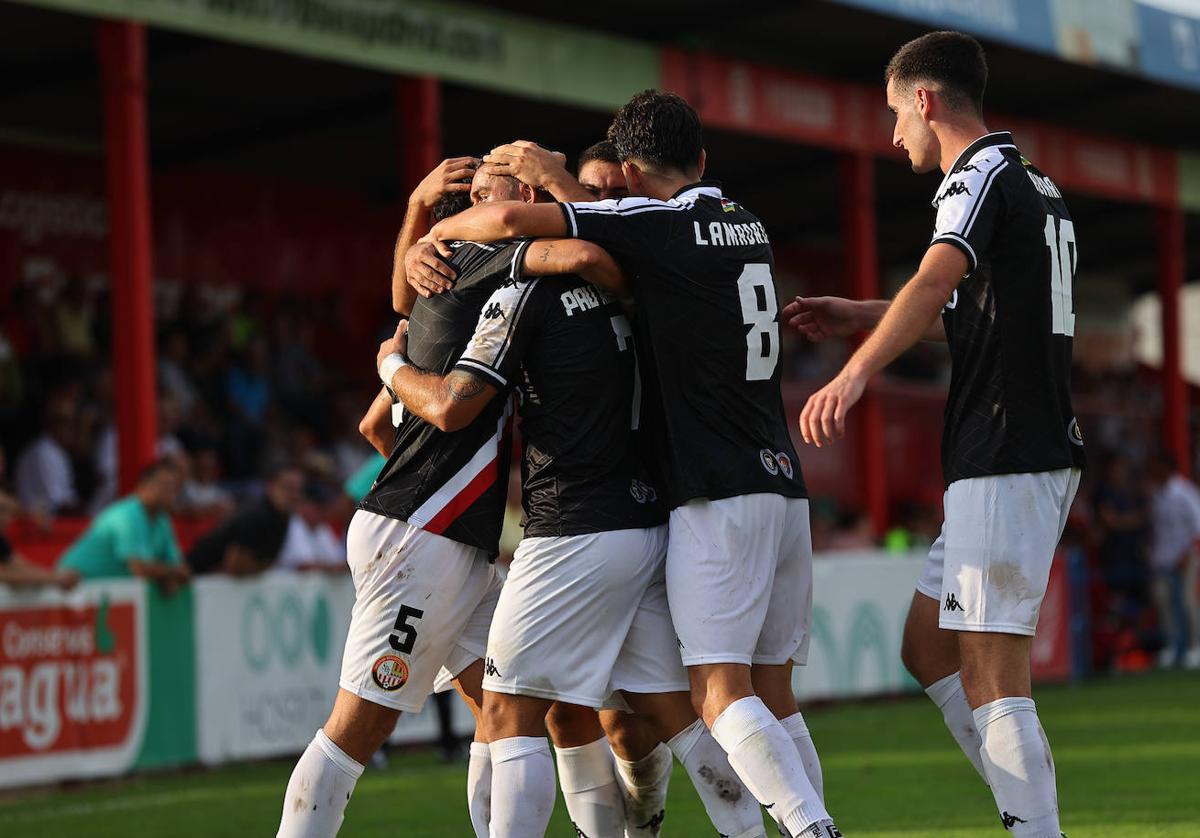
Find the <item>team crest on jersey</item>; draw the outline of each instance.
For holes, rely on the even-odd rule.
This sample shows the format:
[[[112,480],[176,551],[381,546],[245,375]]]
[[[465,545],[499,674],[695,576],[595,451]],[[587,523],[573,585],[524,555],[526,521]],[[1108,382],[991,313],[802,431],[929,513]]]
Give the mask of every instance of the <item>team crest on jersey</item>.
[[[1081,446],[1084,444],[1082,433],[1077,419],[1073,418],[1069,426],[1068,435],[1071,442],[1076,445]]]
[[[642,481],[635,478],[631,482],[630,487],[631,495],[638,504],[652,503],[657,500],[657,494],[655,488]]]
[[[788,479],[792,479],[794,473],[790,456],[783,452],[779,452],[775,456],[776,461],[780,470]]]
[[[760,450],[760,461],[765,470],[772,475],[778,475],[780,470],[780,464],[775,454],[768,449],[765,448]]]
[[[734,212],[738,209],[738,205],[734,202],[725,198],[721,198],[720,203],[723,210],[725,213]]]
[[[394,691],[404,686],[409,677],[409,668],[406,662],[397,655],[389,654],[378,658],[372,668],[372,676],[377,686],[386,691]]]

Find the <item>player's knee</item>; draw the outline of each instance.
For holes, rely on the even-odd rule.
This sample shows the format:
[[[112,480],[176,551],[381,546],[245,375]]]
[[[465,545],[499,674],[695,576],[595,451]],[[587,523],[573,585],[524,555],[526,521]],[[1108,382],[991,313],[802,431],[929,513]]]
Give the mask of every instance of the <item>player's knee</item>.
[[[576,705],[556,702],[545,715],[545,726],[553,742],[560,747],[569,747],[594,741],[603,735],[594,710]]]

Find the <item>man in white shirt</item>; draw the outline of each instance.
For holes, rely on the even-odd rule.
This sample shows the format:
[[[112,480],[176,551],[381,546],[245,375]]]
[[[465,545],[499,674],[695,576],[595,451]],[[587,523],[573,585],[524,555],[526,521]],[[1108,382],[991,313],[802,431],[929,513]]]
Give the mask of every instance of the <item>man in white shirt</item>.
[[[345,543],[336,534],[324,516],[320,498],[311,490],[306,490],[304,499],[290,519],[286,536],[276,567],[292,570],[319,570],[327,572],[337,572],[348,571]]]
[[[1178,472],[1172,458],[1164,453],[1148,469],[1152,489],[1152,537],[1150,557],[1153,590],[1166,642],[1160,658],[1162,666],[1200,668],[1200,627],[1197,623],[1200,616],[1196,593],[1196,548],[1200,538],[1200,491],[1194,483]]]
[[[24,507],[53,515],[77,509],[81,503],[76,492],[74,471],[67,447],[74,430],[73,420],[69,413],[57,409],[48,415],[44,432],[19,456],[15,474],[17,492]]]

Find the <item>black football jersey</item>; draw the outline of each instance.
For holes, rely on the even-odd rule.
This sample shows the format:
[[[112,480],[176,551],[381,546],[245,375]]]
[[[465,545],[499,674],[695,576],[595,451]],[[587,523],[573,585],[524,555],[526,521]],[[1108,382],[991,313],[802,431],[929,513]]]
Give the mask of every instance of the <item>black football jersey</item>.
[[[618,302],[575,275],[519,278],[496,291],[484,306],[475,333],[455,367],[478,375],[502,390],[513,385],[517,388],[523,446],[522,479],[526,537],[561,536],[655,526],[666,523],[666,512],[635,451],[633,439],[640,415],[640,389],[632,328]]]
[[[669,505],[675,507],[693,498],[717,499],[756,492],[806,498],[806,491],[780,394],[778,302],[774,282],[774,258],[766,231],[757,218],[740,205],[725,198],[715,183],[689,185],[667,201],[644,198],[561,204],[570,234],[603,245],[621,264],[631,282],[637,306],[638,341],[643,387],[660,397],[651,446]]]
[[[945,410],[942,455],[945,482],[985,475],[1044,471],[1085,465],[1083,438],[1071,404],[1070,377],[1074,327],[1073,280],[1078,255],[1074,226],[1059,188],[1022,155],[1007,132],[995,132],[978,139],[963,151],[940,184],[933,203],[937,211],[932,243],[947,243],[960,249],[968,260],[968,271],[942,314],[952,362],[951,384]]]
[[[371,490],[360,503],[358,508],[395,518],[495,555],[503,523],[511,449],[509,430],[510,402],[506,395],[494,399],[468,427],[449,434],[407,411],[397,430],[394,449]],[[449,262],[458,274],[452,290],[428,299],[418,298],[411,314],[408,335],[408,358],[413,364],[427,371],[448,374],[469,341],[485,302],[502,283],[511,281],[529,241],[489,245],[461,242],[451,244],[455,251]]]

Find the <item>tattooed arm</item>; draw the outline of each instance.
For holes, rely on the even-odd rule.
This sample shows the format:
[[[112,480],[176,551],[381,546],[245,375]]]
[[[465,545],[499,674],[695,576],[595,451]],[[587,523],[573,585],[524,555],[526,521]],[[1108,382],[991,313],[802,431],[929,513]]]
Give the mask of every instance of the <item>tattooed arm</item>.
[[[577,239],[538,239],[531,244],[526,251],[523,268],[526,276],[539,276],[563,274],[576,274],[594,285],[620,296],[627,294],[627,285],[625,277],[617,263],[607,251],[593,243]]]
[[[444,376],[422,371],[409,364],[396,371],[392,379],[392,388],[407,410],[446,432],[452,432],[466,427],[480,414],[497,392],[497,388],[471,373],[457,368]]]

